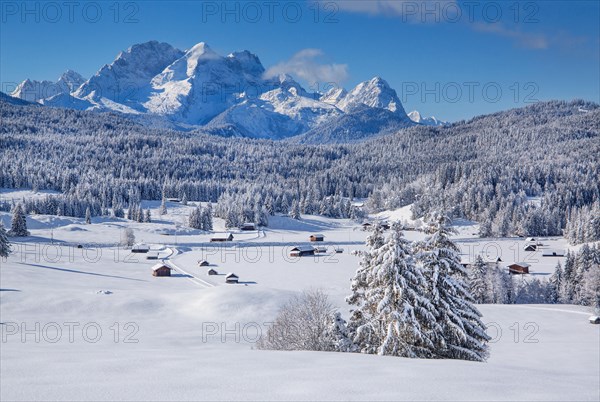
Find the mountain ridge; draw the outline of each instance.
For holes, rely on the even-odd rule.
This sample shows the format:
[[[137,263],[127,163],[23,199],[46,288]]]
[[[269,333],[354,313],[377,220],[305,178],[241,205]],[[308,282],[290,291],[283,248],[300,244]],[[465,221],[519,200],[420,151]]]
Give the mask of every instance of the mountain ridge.
[[[380,127],[389,130],[418,124],[410,119],[396,93],[382,77],[376,77],[360,83],[350,90],[337,88],[324,94],[308,92],[290,75],[268,77],[258,56],[247,50],[232,52],[225,56],[218,55],[206,42],[201,42],[184,51],[163,42],[150,41],[134,45],[119,53],[111,63],[103,65],[88,81],[70,70],[55,83],[26,80],[10,95],[21,99],[38,88],[56,86],[61,89],[46,93],[38,90],[39,95],[24,99],[48,106],[73,109],[120,113],[150,125],[162,120],[161,124],[183,131],[197,130],[209,134],[258,138],[284,139],[310,133],[311,141],[318,141],[319,127],[323,127],[325,134],[320,141],[335,142],[344,141],[333,137],[338,133],[346,138],[344,132],[350,122],[360,128],[357,138],[380,134]]]

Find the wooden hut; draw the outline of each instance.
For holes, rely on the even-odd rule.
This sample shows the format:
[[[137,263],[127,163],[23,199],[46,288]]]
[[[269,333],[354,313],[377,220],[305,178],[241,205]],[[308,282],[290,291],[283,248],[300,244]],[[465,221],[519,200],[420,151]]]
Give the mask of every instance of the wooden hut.
[[[529,269],[530,265],[526,263],[522,262],[519,262],[508,265],[509,273],[514,274],[529,274]]]
[[[150,248],[148,245],[141,243],[133,246],[131,250],[132,253],[148,253],[150,249]]]
[[[208,261],[206,260],[199,260],[198,262],[198,266],[203,267],[208,266],[210,265]]]
[[[295,257],[300,257],[304,256],[315,255],[315,248],[307,245],[308,246],[297,246],[291,249],[290,252],[290,256]]]
[[[146,255],[146,259],[149,260],[158,260],[159,254],[158,252],[151,252]]]
[[[232,241],[234,237],[231,233],[226,233],[222,234],[215,234],[210,240],[210,242],[225,242]]]
[[[156,277],[172,276],[171,275],[171,268],[168,266],[164,264],[157,264],[152,267],[152,275]]]
[[[564,251],[554,250],[544,250],[542,254],[543,257],[564,257],[565,254]]]
[[[237,284],[239,280],[239,277],[233,273],[229,273],[226,277],[225,279],[227,284]]]
[[[314,234],[309,237],[309,238],[311,242],[320,242],[324,241],[324,237],[326,237],[322,234]]]
[[[248,222],[241,224],[240,229],[242,231],[255,231],[256,229],[256,227],[255,223]]]
[[[524,251],[535,251],[537,250],[537,246],[534,244],[526,244],[524,247]]]
[[[214,268],[213,270],[212,268],[207,271],[207,275],[211,276],[214,275],[218,275],[218,273]]]

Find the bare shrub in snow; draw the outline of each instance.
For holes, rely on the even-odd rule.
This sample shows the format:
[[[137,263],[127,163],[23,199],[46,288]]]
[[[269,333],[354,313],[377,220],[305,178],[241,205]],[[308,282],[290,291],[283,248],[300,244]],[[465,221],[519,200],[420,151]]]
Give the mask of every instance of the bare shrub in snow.
[[[257,343],[258,349],[283,350],[339,351],[348,351],[352,350],[351,343],[346,335],[345,322],[335,311],[326,294],[320,290],[305,291],[300,295],[292,297],[287,303],[283,305],[277,317],[265,336],[261,337]]]

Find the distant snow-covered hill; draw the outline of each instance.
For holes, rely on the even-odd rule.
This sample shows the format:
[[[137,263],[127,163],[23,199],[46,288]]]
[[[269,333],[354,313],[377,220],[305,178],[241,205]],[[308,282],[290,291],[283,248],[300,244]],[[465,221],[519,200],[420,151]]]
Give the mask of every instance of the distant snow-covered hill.
[[[86,80],[73,71],[66,72],[57,82],[24,80],[11,95],[15,97],[49,106],[81,110],[111,111],[125,114],[140,122],[153,125],[159,122],[163,126],[184,130],[195,130],[216,135],[276,139],[305,135],[301,142],[341,142],[365,138],[388,131],[417,124],[406,113],[395,91],[380,76],[364,82],[349,91],[337,87],[324,94],[308,92],[288,74],[275,77],[265,76],[265,69],[257,56],[248,51],[237,52],[222,56],[202,42],[183,52],[166,43],[150,42],[134,45],[119,54],[113,62],[100,68],[94,76]]]
[[[425,117],[421,116],[420,112],[419,112],[415,110],[409,113],[408,112],[408,117],[414,122],[420,124],[430,126],[443,126],[448,124],[447,122],[438,120],[438,119],[433,116],[429,117]]]

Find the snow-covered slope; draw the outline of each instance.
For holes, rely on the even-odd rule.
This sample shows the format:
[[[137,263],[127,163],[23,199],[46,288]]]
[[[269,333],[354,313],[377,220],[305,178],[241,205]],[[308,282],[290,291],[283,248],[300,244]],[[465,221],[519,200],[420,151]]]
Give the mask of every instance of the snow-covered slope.
[[[342,88],[334,88],[324,94],[308,92],[290,76],[265,77],[265,69],[256,55],[248,51],[234,52],[222,57],[203,41],[183,52],[166,43],[152,41],[132,46],[119,54],[113,62],[102,67],[95,75],[85,82],[76,72],[68,71],[56,83],[25,80],[13,95],[50,106],[83,110],[111,111],[129,115],[142,122],[147,115],[147,123],[153,125],[162,119],[163,125],[181,129],[199,129],[204,132],[221,135],[259,138],[282,139],[320,130],[325,134],[319,141],[336,142],[361,139],[387,131],[415,124],[407,115],[395,91],[382,78],[377,77],[359,84],[349,92]]]
[[[362,106],[367,106],[372,108],[385,109],[404,117],[407,116],[395,90],[391,88],[386,81],[379,77],[374,77],[373,79],[360,83],[345,96],[342,97],[336,104],[337,107],[346,112],[352,111],[352,110]]]
[[[254,348],[257,335],[264,334],[282,304],[305,289],[323,289],[346,318],[350,310],[344,299],[350,292],[350,282],[361,260],[350,251],[363,248],[368,232],[356,229],[357,223],[307,215],[300,221],[281,216],[272,217],[270,227],[259,233],[235,233],[235,241],[230,247],[208,243],[212,234],[181,228],[177,236],[166,236],[194,207],[169,203],[168,213],[153,223],[138,223],[116,218],[94,218],[88,226],[83,219],[32,214],[27,221],[33,236],[15,241],[13,254],[1,262],[0,316],[3,339],[0,356],[1,372],[0,400],[9,400],[332,400],[450,400],[473,401],[558,400],[598,401],[600,359],[599,326],[587,323],[590,312],[585,307],[568,305],[478,305],[490,336],[490,359],[485,363],[438,359],[412,359],[354,353],[265,351]],[[168,264],[175,268],[171,277],[152,277],[150,268],[157,262],[114,246],[125,228],[132,228],[138,241],[144,241]],[[294,259],[288,257],[290,246],[304,243],[312,232],[325,233],[327,247],[343,247],[344,253]],[[225,284],[224,275],[209,276],[196,262],[205,258],[218,273],[234,272],[241,278],[238,285]],[[143,201],[156,217],[160,201]],[[0,211],[0,221],[9,224],[11,214]],[[31,197],[25,191],[18,191],[5,197]],[[93,247],[76,248],[81,242],[97,244]],[[407,232],[407,236],[420,236],[420,232]],[[473,247],[472,240],[464,240],[463,244]],[[220,230],[223,221],[214,222]]]
[[[32,103],[28,101],[15,97],[8,95],[2,92],[0,92],[0,102],[5,102],[13,105],[22,106],[35,105],[35,103]]]
[[[166,43],[160,43],[156,41],[152,41],[134,45],[125,51],[120,53],[112,63],[104,66],[91,78],[82,85],[73,95],[79,98],[87,98],[97,101],[104,98],[120,103],[134,103],[145,97],[151,79],[176,60],[182,56],[183,52]]]

